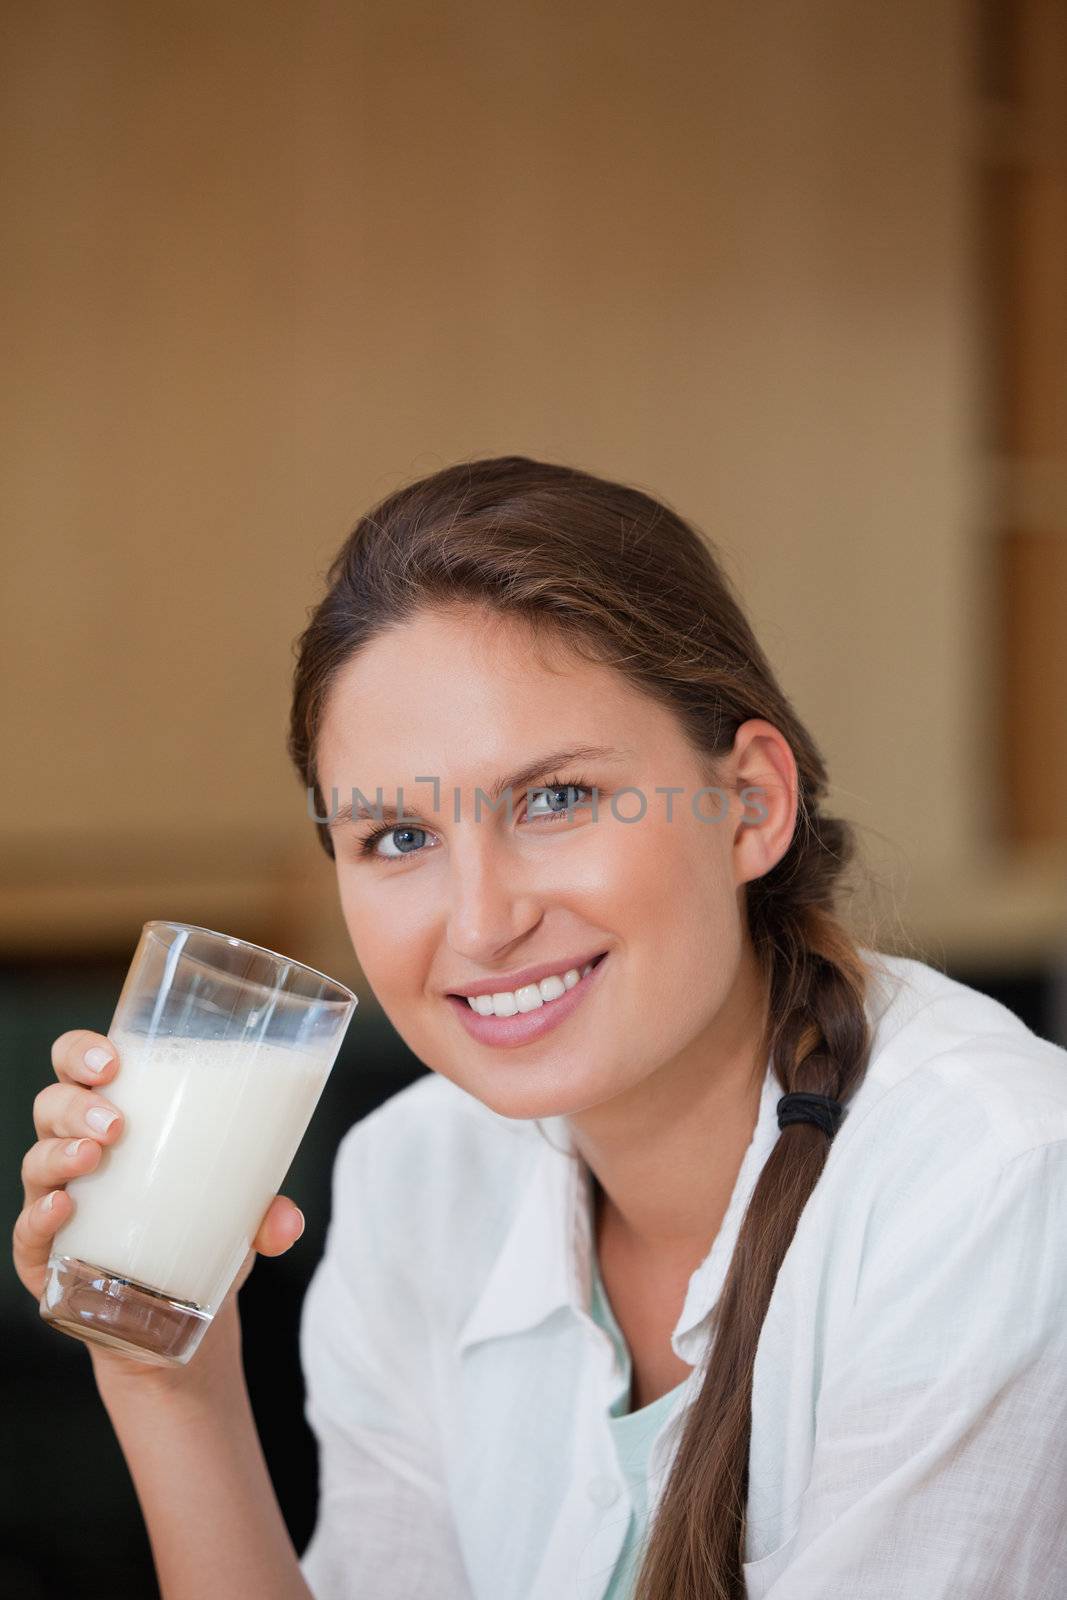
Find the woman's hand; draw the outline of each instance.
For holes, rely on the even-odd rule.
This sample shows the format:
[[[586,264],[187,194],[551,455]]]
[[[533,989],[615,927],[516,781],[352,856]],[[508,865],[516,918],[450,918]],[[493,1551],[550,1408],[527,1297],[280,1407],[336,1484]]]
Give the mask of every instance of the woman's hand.
[[[64,1033],[52,1043],[52,1064],[58,1081],[43,1088],[35,1098],[33,1115],[38,1140],[27,1151],[21,1167],[25,1201],[13,1229],[13,1259],[20,1280],[38,1302],[43,1292],[49,1255],[56,1232],[73,1214],[75,1206],[64,1185],[71,1179],[93,1171],[100,1161],[103,1147],[114,1144],[121,1134],[124,1116],[100,1089],[121,1070],[116,1047],[105,1035],[81,1029]],[[185,1366],[165,1367],[133,1359],[93,1342],[88,1344],[97,1383],[105,1400],[134,1392],[218,1389],[219,1394],[240,1367],[240,1336],[236,1297],[258,1254],[274,1256],[284,1253],[302,1234],[305,1220],[297,1207],[283,1195],[274,1197],[239,1272],[194,1355]]]

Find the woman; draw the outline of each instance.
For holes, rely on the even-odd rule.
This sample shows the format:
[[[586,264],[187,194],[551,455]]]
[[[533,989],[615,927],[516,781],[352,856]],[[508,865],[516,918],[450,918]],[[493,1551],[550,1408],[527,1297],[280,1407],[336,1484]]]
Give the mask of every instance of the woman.
[[[233,1294],[189,1368],[167,1373],[92,1349],[95,1376],[138,1487],[165,1598],[316,1595],[317,1600],[619,1600],[848,1600],[1049,1599],[1064,1592],[1067,1167],[1067,1056],[1000,1005],[922,963],[857,947],[834,910],[853,843],[847,824],[822,812],[827,773],[704,541],[672,511],[639,491],[564,467],[508,456],[451,467],[397,492],[362,519],[330,567],[328,591],[299,641],[289,747],[336,874],[346,923],[366,978],[406,1044],[433,1070],[348,1131],[336,1157],[330,1232],[303,1309],[302,1357],[321,1463],[319,1522],[299,1564],[274,1500],[246,1399]],[[39,1294],[49,1241],[72,1207],[63,1185],[116,1136],[86,1122],[117,1062],[93,1076],[77,1032],[55,1042],[57,1083],[39,1094],[15,1254],[25,1285]],[[254,1243],[266,1255],[288,1248],[302,1222],[279,1196]]]

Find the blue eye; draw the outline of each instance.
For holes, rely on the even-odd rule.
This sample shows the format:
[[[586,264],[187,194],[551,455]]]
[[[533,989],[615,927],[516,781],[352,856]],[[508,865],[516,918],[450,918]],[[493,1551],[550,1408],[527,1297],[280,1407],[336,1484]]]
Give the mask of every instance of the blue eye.
[[[364,838],[360,847],[361,854],[372,855],[384,860],[398,860],[404,856],[419,853],[418,846],[406,848],[399,846],[396,854],[378,851],[376,847],[378,841],[395,834],[400,839],[410,840],[412,836],[425,838],[428,831],[418,827],[390,825],[378,828]]]
[[[531,806],[533,795],[548,795],[553,803],[549,810],[536,813],[543,818],[552,818],[572,814],[582,802],[576,797],[581,794],[592,794],[591,788],[579,782],[567,782],[548,785],[531,791]],[[532,814],[529,808],[527,815]]]

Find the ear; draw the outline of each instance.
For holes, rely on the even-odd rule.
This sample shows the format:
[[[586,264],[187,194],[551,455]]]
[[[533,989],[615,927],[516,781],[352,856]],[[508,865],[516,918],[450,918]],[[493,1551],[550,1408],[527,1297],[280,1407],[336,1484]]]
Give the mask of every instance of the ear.
[[[795,759],[787,740],[774,725],[762,719],[749,719],[738,728],[728,765],[738,819],[733,840],[734,879],[737,886],[765,875],[779,862],[789,848],[795,830],[798,800],[798,775]]]

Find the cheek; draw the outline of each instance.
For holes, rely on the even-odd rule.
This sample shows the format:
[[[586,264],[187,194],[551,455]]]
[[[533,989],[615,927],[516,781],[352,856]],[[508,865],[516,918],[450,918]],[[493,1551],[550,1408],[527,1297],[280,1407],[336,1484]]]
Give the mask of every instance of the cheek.
[[[337,870],[338,891],[342,915],[351,940],[362,962],[366,953],[363,948],[365,928],[370,921],[367,897],[357,892],[357,879],[354,869],[339,864]]]
[[[715,974],[722,974],[724,983],[736,960],[742,932],[739,905],[730,870],[727,834],[715,825],[677,820],[648,829],[639,849],[632,849],[624,882],[628,898],[630,933],[646,953],[650,978],[646,989],[670,1003],[654,1008],[682,1025],[702,1015],[709,1003],[714,1004]]]
[[[727,837],[724,828],[678,815],[677,801],[673,821],[649,816],[627,826],[614,824],[611,841],[614,857],[613,875],[616,888],[636,916],[667,928],[684,922],[720,922],[736,904],[730,872]]]
[[[426,936],[424,912],[420,913],[414,897],[396,893],[403,885],[372,884],[360,875],[360,868],[342,865],[338,870],[338,887],[342,914],[349,937],[363,973],[374,993],[384,1004],[391,994],[403,994],[413,980],[423,958],[422,943]]]

